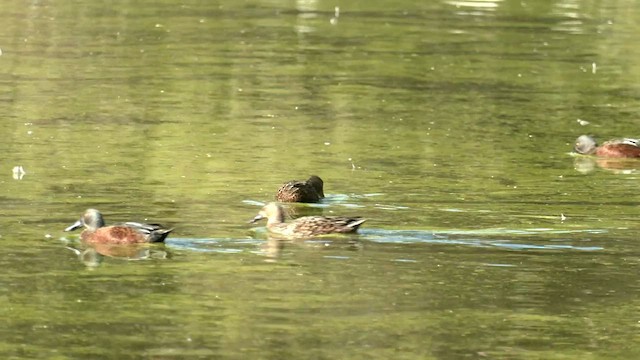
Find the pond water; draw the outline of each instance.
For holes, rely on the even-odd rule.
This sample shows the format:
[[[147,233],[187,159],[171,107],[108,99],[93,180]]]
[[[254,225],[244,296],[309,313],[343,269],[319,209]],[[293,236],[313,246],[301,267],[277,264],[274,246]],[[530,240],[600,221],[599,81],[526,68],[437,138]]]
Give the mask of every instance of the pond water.
[[[0,278],[0,358],[9,359],[196,359],[636,359],[640,353],[640,262],[638,189],[640,162],[595,160],[570,154],[574,139],[585,132],[601,139],[637,135],[640,97],[639,30],[640,4],[635,1],[371,1],[331,2],[316,0],[220,1],[143,1],[82,4],[46,1],[4,4],[0,17],[0,151],[2,274]],[[304,213],[363,216],[368,219],[358,235],[285,242],[269,240],[263,224],[247,224],[284,181],[321,175],[328,198],[320,205],[290,207]],[[150,221],[176,227],[165,245],[132,248],[85,248],[74,234],[62,232],[89,207],[101,209],[107,222]]]

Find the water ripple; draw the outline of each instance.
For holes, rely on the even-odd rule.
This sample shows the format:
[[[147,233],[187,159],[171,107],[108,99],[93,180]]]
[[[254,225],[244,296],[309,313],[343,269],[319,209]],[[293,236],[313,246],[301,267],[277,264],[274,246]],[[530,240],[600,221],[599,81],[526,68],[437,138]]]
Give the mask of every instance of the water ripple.
[[[606,232],[603,230],[572,230],[534,229],[513,230],[511,229],[489,229],[477,231],[462,231],[458,230],[433,232],[429,231],[413,230],[387,231],[389,230],[376,230],[368,229],[360,232],[369,241],[380,243],[424,243],[454,245],[462,245],[478,247],[496,247],[517,250],[566,250],[597,251],[605,249],[599,246],[576,246],[569,244],[543,244],[519,243],[511,239],[491,239],[469,238],[448,238],[452,235],[463,235],[467,236],[474,235],[521,235],[544,234],[577,234],[581,233],[596,234]],[[572,240],[564,240],[568,243]]]

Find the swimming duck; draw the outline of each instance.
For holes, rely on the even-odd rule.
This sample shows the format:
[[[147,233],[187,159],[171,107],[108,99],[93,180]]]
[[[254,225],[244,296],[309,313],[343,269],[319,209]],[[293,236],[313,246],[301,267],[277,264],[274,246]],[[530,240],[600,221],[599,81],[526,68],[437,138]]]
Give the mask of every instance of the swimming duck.
[[[359,217],[318,216],[307,216],[298,218],[288,223],[284,223],[284,212],[282,207],[276,203],[269,203],[262,208],[256,217],[250,221],[253,223],[265,218],[267,219],[267,229],[272,233],[289,237],[310,237],[319,235],[339,233],[356,233],[360,225],[367,220]]]
[[[144,243],[163,242],[173,229],[166,229],[157,224],[148,224],[133,222],[127,222],[110,226],[106,226],[102,215],[97,209],[87,209],[79,220],[65,229],[64,231],[72,231],[82,227],[85,228],[79,237],[87,243],[100,243],[121,244]]]
[[[324,198],[323,187],[323,180],[319,177],[315,175],[312,175],[305,181],[292,180],[282,185],[278,190],[276,196],[276,200],[282,202],[318,203],[320,199]]]
[[[574,150],[579,153],[585,155],[595,155],[601,157],[630,158],[636,158],[640,157],[640,140],[628,138],[614,139],[604,142],[602,145],[598,146],[594,138],[587,135],[583,135],[578,137],[575,143]]]

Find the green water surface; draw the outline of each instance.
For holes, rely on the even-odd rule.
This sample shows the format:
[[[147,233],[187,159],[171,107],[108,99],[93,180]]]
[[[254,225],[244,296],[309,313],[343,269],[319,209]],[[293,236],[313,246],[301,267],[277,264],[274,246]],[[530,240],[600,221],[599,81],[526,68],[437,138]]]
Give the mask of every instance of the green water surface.
[[[2,247],[0,259],[0,359],[637,359],[640,355],[640,265],[638,188],[640,163],[589,159],[569,154],[576,136],[586,133],[605,138],[639,136],[640,84],[640,4],[635,1],[349,1],[223,1],[6,2],[0,14],[0,236]],[[368,219],[357,236],[277,243],[265,234],[264,224],[247,224],[284,181],[312,174],[323,177],[327,198],[321,205],[294,208],[304,213],[363,216]],[[176,228],[164,245],[119,249],[88,248],[64,230],[88,207],[101,209],[107,222],[150,221]]]

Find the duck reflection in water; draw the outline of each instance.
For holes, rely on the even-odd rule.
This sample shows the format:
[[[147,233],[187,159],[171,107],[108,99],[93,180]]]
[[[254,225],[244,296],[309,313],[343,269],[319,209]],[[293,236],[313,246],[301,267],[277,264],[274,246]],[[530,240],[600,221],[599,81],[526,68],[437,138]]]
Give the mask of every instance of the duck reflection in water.
[[[618,158],[602,158],[578,157],[574,159],[574,167],[576,171],[585,174],[594,172],[599,168],[603,169],[616,174],[634,174],[640,171],[640,159]]]
[[[260,245],[260,254],[266,257],[266,262],[274,262],[281,258],[285,252],[292,253],[310,253],[315,254],[319,251],[333,251],[337,250],[358,251],[363,250],[363,243],[357,239],[352,238],[346,239],[330,239],[300,240],[284,239],[280,237],[269,235],[266,242]]]
[[[164,248],[163,244],[158,247],[158,245],[140,244],[89,244],[85,243],[83,247],[79,247],[67,246],[66,248],[74,252],[82,263],[91,268],[99,266],[105,258],[111,258],[131,261],[136,260],[159,259],[165,259],[169,257],[169,253]]]

